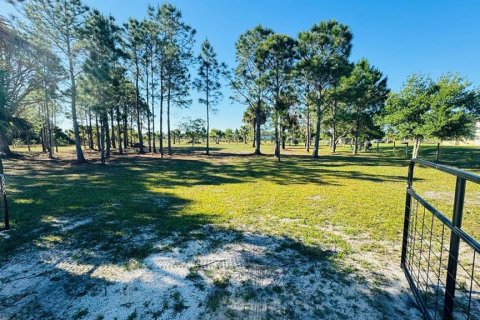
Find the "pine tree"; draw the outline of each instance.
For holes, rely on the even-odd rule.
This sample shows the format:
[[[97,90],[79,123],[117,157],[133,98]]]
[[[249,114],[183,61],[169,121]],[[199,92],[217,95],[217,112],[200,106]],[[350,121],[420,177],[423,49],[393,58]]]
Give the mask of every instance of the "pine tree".
[[[241,35],[239,39],[236,43],[236,54],[237,66],[235,69],[234,77],[230,84],[234,92],[233,99],[247,106],[252,109],[255,116],[255,155],[261,155],[261,125],[265,123],[267,110],[266,105],[268,90],[265,81],[263,81],[265,72],[260,66],[257,57],[257,51],[260,45],[269,35],[274,34],[272,30],[259,25],[254,28]]]
[[[216,111],[215,107],[220,101],[222,97],[221,88],[221,78],[226,77],[227,68],[225,64],[218,62],[213,48],[210,44],[208,40],[205,40],[202,45],[201,52],[197,59],[199,65],[197,78],[194,82],[195,87],[199,93],[205,95],[199,99],[199,102],[206,106],[206,154],[209,155],[210,123],[210,112],[214,112]]]
[[[79,33],[83,25],[85,16],[89,9],[88,7],[82,4],[80,0],[31,0],[22,2],[21,9],[25,16],[32,24],[32,29],[36,29],[42,36],[42,41],[48,44],[63,61],[68,74],[71,109],[71,113],[75,138],[77,161],[82,162],[85,160],[81,146],[81,142],[77,117],[77,89],[76,80],[80,63],[79,54],[81,47],[79,43],[80,34]]]
[[[325,92],[337,83],[341,74],[338,69],[343,69],[347,63],[351,50],[352,34],[349,27],[334,20],[319,23],[315,24],[310,30],[300,33],[298,37],[299,56],[299,61],[297,67],[303,70],[302,74],[311,91],[309,98],[315,106],[316,120],[315,136],[313,154],[313,158],[318,158],[319,154],[320,130],[324,111],[326,107]]]

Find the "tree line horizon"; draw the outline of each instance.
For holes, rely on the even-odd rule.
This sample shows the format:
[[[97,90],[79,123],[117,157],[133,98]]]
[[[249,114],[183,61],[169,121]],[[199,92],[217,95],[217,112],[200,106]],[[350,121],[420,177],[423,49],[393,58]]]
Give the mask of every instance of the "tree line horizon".
[[[210,117],[223,98],[222,87],[229,86],[233,93],[230,99],[246,106],[242,121],[244,125],[231,134],[245,138],[251,136],[255,155],[261,155],[262,132],[267,127],[271,130],[275,146],[274,153],[279,161],[287,139],[301,141],[314,159],[319,157],[320,141],[326,138],[333,153],[342,139],[351,139],[353,154],[357,154],[362,141],[388,136],[414,141],[413,157],[417,157],[421,141],[428,138],[440,141],[469,138],[474,135],[474,124],[480,117],[480,90],[459,74],[448,72],[435,79],[422,74],[410,75],[399,92],[392,92],[388,87],[387,77],[366,58],[350,61],[353,35],[350,27],[335,20],[322,21],[294,37],[258,25],[244,32],[235,42],[236,64],[232,68],[218,60],[213,45],[206,39],[202,42],[200,52],[195,55],[196,30],[184,21],[180,9],[167,3],[147,7],[145,19],[129,18],[125,24],[118,24],[114,17],[87,7],[79,0],[11,0],[19,16],[11,21],[0,17],[0,155],[9,156],[11,152],[9,146],[14,139],[40,142],[51,158],[60,139],[67,142],[70,138],[57,127],[58,116],[71,118],[77,162],[85,161],[83,148],[99,150],[103,165],[115,148],[120,154],[135,146],[140,153],[150,152],[169,155],[173,153],[172,140],[181,135],[189,137],[194,145],[196,137],[205,137],[205,152],[209,155],[211,137],[217,143],[224,132],[210,128]],[[198,91],[198,101],[205,109],[205,118],[188,120],[175,129],[171,128],[171,110],[186,108],[192,104],[191,93]]]

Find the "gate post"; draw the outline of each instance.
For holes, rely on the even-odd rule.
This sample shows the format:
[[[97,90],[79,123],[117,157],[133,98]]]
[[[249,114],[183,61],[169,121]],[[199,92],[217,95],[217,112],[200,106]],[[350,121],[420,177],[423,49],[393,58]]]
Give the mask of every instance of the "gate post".
[[[407,183],[407,187],[405,207],[404,221],[403,238],[402,244],[401,267],[405,266],[407,252],[408,240],[408,235],[410,219],[412,198],[408,191],[412,188],[413,179],[413,175],[415,162],[412,160],[409,165]]]
[[[452,228],[451,233],[448,264],[447,271],[446,288],[443,313],[443,319],[448,320],[454,319],[453,318],[454,298],[455,296],[456,278],[459,252],[460,238]],[[452,222],[453,228],[461,228],[463,214],[466,180],[460,177],[457,176],[454,203],[453,218]]]
[[[4,222],[4,226],[5,230],[9,230],[10,227],[9,222],[8,208],[7,203],[6,191],[5,176],[4,178],[3,164],[1,158],[0,159],[0,201],[3,205]]]

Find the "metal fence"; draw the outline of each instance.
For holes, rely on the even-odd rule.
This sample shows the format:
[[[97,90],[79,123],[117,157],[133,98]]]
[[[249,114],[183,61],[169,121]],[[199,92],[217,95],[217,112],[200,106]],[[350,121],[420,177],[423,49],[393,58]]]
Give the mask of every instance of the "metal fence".
[[[480,176],[465,171],[419,159],[413,159],[409,167],[405,209],[401,265],[425,319],[480,319],[480,271],[478,262],[480,250],[480,244],[472,236],[465,232],[462,228],[466,183],[480,184]],[[456,183],[453,210],[453,216],[451,220],[443,213],[438,210],[416,192],[413,186],[414,171],[415,165],[419,165],[433,168],[456,177]]]
[[[0,230],[4,229],[7,230],[10,228],[9,221],[8,207],[7,203],[6,190],[6,186],[4,174],[3,175],[0,171],[0,212],[4,211],[3,212],[3,229],[0,225]]]

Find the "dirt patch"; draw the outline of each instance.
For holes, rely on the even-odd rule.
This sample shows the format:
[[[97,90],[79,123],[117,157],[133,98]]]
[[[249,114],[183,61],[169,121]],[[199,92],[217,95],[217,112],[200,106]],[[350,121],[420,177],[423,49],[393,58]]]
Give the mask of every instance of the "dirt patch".
[[[2,319],[36,319],[40,316],[58,318],[95,319],[102,316],[107,319],[227,319],[262,319],[266,318],[287,319],[309,319],[318,318],[341,319],[376,319],[383,318],[412,319],[421,318],[416,308],[410,308],[414,304],[400,270],[396,264],[373,254],[338,259],[334,251],[308,247],[295,240],[233,231],[224,231],[207,225],[199,231],[186,235],[178,234],[163,240],[155,245],[155,252],[142,261],[132,260],[117,265],[103,258],[100,251],[97,259],[83,259],[84,250],[67,250],[54,247],[44,250],[31,250],[15,256],[0,267],[0,306],[2,310]],[[143,230],[143,239],[151,239],[147,230]]]
[[[453,204],[455,192],[453,191],[426,191],[423,196],[427,199],[436,200]],[[465,204],[470,205],[480,205],[480,192],[467,192],[465,198]]]

